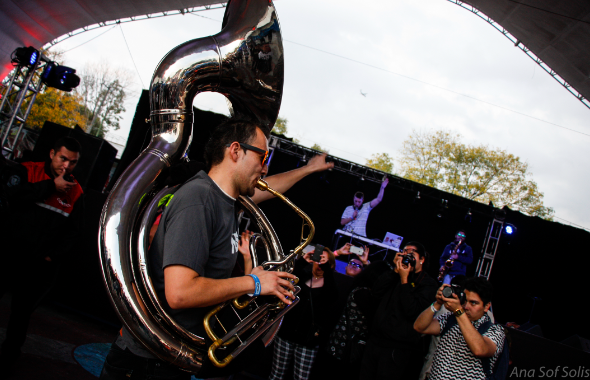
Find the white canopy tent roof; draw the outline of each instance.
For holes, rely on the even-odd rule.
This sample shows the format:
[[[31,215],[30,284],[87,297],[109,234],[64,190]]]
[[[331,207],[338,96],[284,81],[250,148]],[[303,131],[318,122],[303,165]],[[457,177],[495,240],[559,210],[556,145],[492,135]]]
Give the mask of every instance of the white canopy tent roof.
[[[486,15],[516,39],[515,43],[526,53],[534,59],[567,88],[568,85],[575,89],[572,93],[590,107],[590,0],[570,0],[566,1],[554,0],[448,0],[457,3],[467,3]],[[528,50],[534,54],[529,55]]]
[[[469,4],[489,17],[488,22],[515,38],[519,47],[526,52],[530,50],[544,68],[566,87],[570,86],[576,91],[570,91],[590,107],[590,56],[590,0],[570,0],[565,2],[558,0],[448,0],[460,5]],[[31,46],[39,48],[63,35],[84,27],[126,18],[175,10],[184,10],[194,7],[204,7],[227,2],[218,0],[103,0],[99,1],[93,0],[0,0],[0,79],[11,71],[10,55],[17,48],[23,46]]]
[[[11,54],[16,48],[24,46],[32,46],[38,49],[55,39],[75,30],[88,26],[141,15],[152,14],[174,10],[185,10],[196,7],[201,7],[228,2],[219,0],[63,0],[0,0],[0,78],[4,78],[12,68],[10,61]]]

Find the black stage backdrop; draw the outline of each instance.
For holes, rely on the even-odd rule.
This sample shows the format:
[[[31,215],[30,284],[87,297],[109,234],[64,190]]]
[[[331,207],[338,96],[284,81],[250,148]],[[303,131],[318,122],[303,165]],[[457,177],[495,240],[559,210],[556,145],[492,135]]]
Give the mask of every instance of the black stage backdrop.
[[[529,216],[505,208],[506,221],[517,226],[518,232],[511,238],[501,237],[490,279],[495,288],[493,310],[498,322],[505,323],[511,321],[523,324],[529,320],[534,297],[539,297],[530,322],[540,325],[546,338],[560,341],[574,334],[590,338],[590,326],[584,322],[583,312],[564,312],[583,304],[582,290],[586,288],[586,277],[590,262],[587,248],[590,244],[590,235],[587,231]],[[371,212],[367,225],[367,235],[371,238],[383,239],[387,231],[404,237],[404,243],[415,240],[423,243],[432,258],[428,271],[433,277],[437,276],[439,258],[446,244],[450,243],[458,229],[465,229],[468,235],[467,242],[473,249],[474,261],[468,268],[468,275],[474,275],[489,223],[492,219],[493,208],[431,188],[426,192],[422,186],[420,200],[416,199],[416,192],[397,186],[394,178],[386,189],[382,203]],[[316,242],[331,247],[334,231],[340,227],[340,219],[345,207],[352,204],[354,193],[359,190],[364,192],[366,202],[378,195],[380,184],[361,180],[351,174],[333,171],[306,177],[285,194],[309,215],[316,225]],[[262,209],[273,224],[286,251],[297,246],[300,233],[300,219],[279,200],[275,199],[261,204]],[[290,170],[300,164],[299,158],[277,151],[273,158],[269,174]],[[441,219],[438,215],[442,198],[449,200],[449,207]],[[470,221],[464,217],[470,207],[473,214]]]
[[[519,227],[513,240],[501,239],[490,278],[495,287],[494,312],[499,322],[513,321],[522,324],[529,320],[534,296],[539,298],[530,322],[540,325],[546,338],[560,341],[574,334],[590,339],[590,327],[586,322],[582,310],[585,300],[581,291],[587,287],[584,279],[590,263],[590,257],[587,253],[590,245],[590,233],[579,229],[505,209],[507,221]],[[452,239],[457,229],[465,229],[468,235],[467,243],[472,246],[475,258],[473,264],[468,267],[468,276],[474,273],[488,226],[492,218],[493,208],[421,185],[408,186],[408,181],[392,178],[385,192],[383,201],[370,215],[367,227],[368,237],[382,239],[387,231],[403,236],[405,242],[416,240],[422,242],[431,256],[430,275],[437,276],[438,259],[443,249]],[[114,324],[118,323],[105,291],[98,258],[97,242],[99,216],[107,195],[89,190],[86,195],[86,215],[84,239],[72,254],[72,260],[65,265],[58,283],[51,296],[52,300],[60,304]],[[359,190],[364,192],[367,202],[378,194],[380,184],[361,180],[352,174],[335,171],[313,174],[300,182],[285,194],[312,218],[317,228],[315,242],[330,246],[344,208],[352,203],[353,194]],[[285,251],[292,249],[299,243],[301,219],[287,206],[277,199],[264,202],[261,207],[277,231]],[[144,92],[139,103],[127,147],[118,166],[123,170],[149,142],[150,132],[145,120],[148,115],[147,92]],[[189,157],[199,159],[210,130],[226,117],[195,109],[195,127],[199,132],[195,135]],[[291,170],[302,164],[297,157],[276,151],[272,160],[270,174]],[[441,219],[437,216],[442,199],[448,199],[449,207]],[[466,210],[471,208],[473,215],[470,221],[465,219]],[[416,190],[421,192],[421,199],[416,199]]]

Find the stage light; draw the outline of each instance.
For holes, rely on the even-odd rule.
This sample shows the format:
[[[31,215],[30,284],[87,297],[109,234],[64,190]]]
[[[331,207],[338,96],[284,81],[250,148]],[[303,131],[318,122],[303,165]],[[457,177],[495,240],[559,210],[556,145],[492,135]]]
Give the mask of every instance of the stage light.
[[[517,229],[514,225],[507,223],[504,227],[504,233],[511,236],[515,234],[517,230]]]
[[[420,195],[420,191],[418,191],[416,196],[415,199],[418,200],[421,198]]]
[[[443,199],[442,198],[441,203],[439,210],[437,214],[437,217],[442,219],[443,218],[445,217],[447,209],[448,209],[448,200]]]
[[[75,74],[76,70],[68,67],[59,65],[54,62],[47,63],[47,65],[42,75],[42,81],[49,87],[53,87],[63,91],[70,92],[74,88],[78,86],[80,82],[80,78]]]
[[[22,65],[29,66],[33,66],[39,61],[40,57],[40,53],[33,47],[29,46],[30,47],[25,47],[17,48],[13,53],[13,57],[12,61]]]
[[[470,208],[469,208],[464,218],[466,222],[471,223],[472,221],[472,213]]]

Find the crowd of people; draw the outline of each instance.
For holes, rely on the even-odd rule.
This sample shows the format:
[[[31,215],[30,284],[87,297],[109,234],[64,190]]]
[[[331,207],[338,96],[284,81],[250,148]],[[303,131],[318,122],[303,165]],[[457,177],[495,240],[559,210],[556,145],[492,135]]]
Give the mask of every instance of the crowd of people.
[[[465,266],[473,259],[471,248],[465,244],[465,231],[457,231],[455,243],[448,245],[440,259],[441,272],[449,260],[460,263],[448,272],[442,285],[427,273],[430,257],[422,243],[415,241],[407,242],[400,251],[382,260],[369,261],[369,247],[364,246],[362,254],[353,256],[349,242],[334,251],[319,245],[296,260],[293,273],[268,271],[252,266],[249,248],[250,231],[239,231],[237,197],[247,194],[257,204],[273,196],[255,188],[256,181],[267,173],[268,135],[254,123],[230,119],[215,130],[205,150],[207,170],[198,172],[164,202],[150,235],[149,259],[152,282],[164,310],[186,329],[200,336],[205,336],[202,321],[208,307],[244,295],[275,296],[289,306],[293,300],[294,282],[301,288],[298,304],[287,314],[273,344],[273,356],[270,379],[309,379],[322,359],[329,364],[331,378],[362,379],[484,379],[502,371],[507,352],[504,328],[491,322],[489,315],[493,290],[490,283],[482,278],[465,279]],[[27,223],[33,217],[44,226],[50,225],[73,234],[79,226],[75,222],[82,211],[82,190],[71,173],[82,153],[74,139],[59,140],[51,151],[47,162],[26,166],[20,177],[23,183],[12,183],[11,193],[22,198],[22,207],[27,207]],[[34,261],[40,277],[16,287],[9,272],[3,276],[3,290],[11,286],[14,293],[11,318],[1,357],[5,364],[15,360],[25,339],[28,319],[55,278],[63,246],[48,237],[43,248],[31,245],[20,258]],[[189,379],[191,375],[151,353],[124,327],[113,344],[104,365],[100,379]],[[364,195],[356,193],[354,206],[344,212],[341,222],[348,229],[362,236],[369,212],[381,202],[387,183],[385,179],[375,200],[363,204]],[[271,187],[283,193],[306,175],[332,168],[323,155],[317,155],[304,167],[265,178]],[[205,359],[200,377],[217,377],[221,373]],[[344,275],[335,271],[336,256],[350,256]],[[220,375],[228,376],[240,370],[237,360]],[[430,335],[439,336],[436,348],[431,342]],[[240,265],[239,276],[235,272],[236,262]],[[254,344],[249,350],[264,350]]]

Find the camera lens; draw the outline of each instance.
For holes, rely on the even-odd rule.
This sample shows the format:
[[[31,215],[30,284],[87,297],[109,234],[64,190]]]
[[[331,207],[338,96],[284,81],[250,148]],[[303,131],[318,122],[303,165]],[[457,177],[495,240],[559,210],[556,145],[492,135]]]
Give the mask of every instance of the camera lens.
[[[446,298],[452,298],[452,294],[454,293],[452,287],[445,287],[442,292],[442,295]]]

